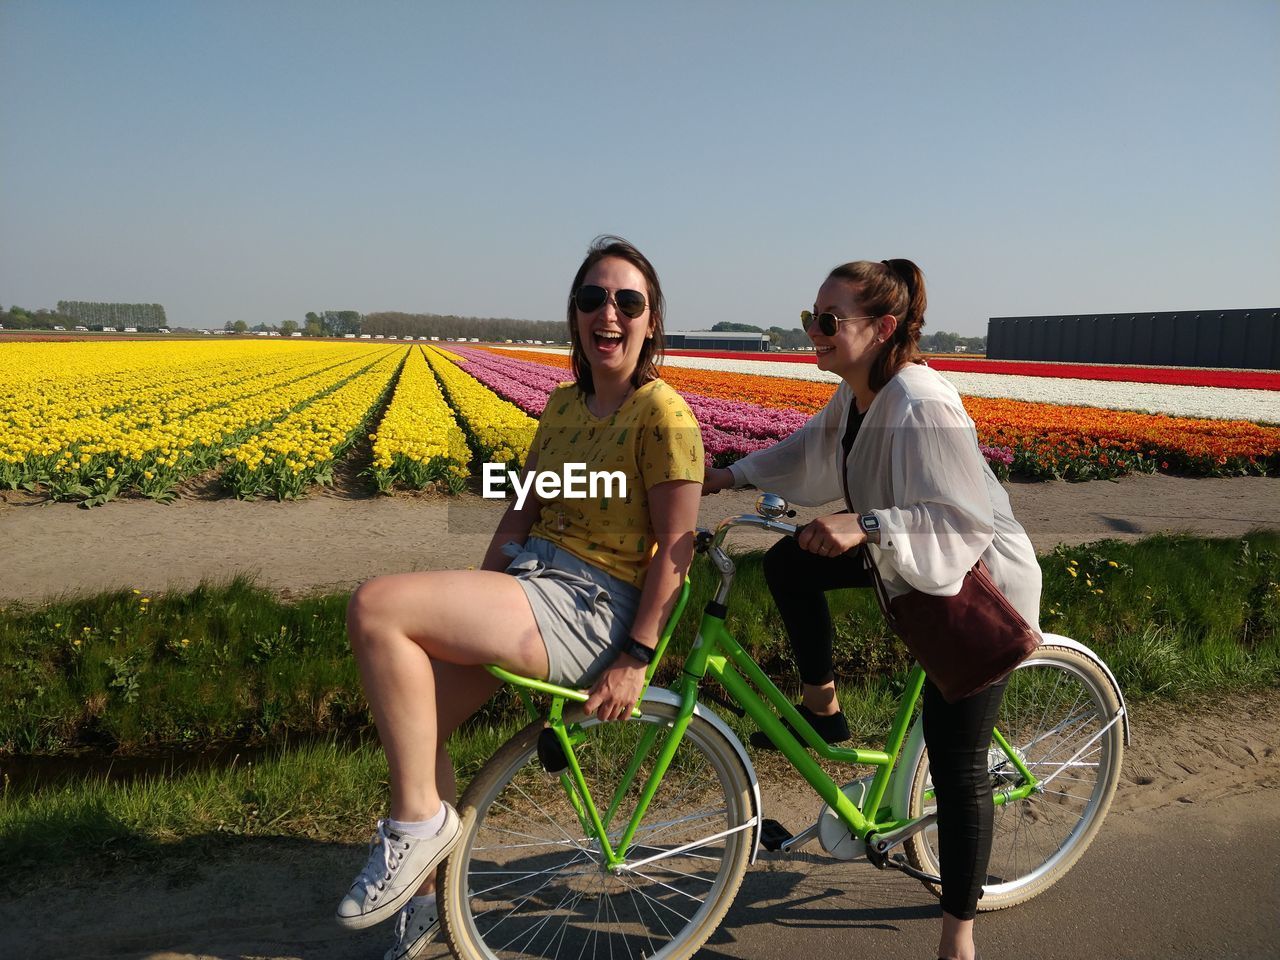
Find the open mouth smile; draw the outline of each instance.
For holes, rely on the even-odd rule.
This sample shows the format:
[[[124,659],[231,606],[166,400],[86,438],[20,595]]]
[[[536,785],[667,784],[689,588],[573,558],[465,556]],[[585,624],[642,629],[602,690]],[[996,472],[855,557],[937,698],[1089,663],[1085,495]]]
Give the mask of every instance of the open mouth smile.
[[[611,330],[595,330],[593,333],[593,339],[597,348],[605,352],[610,352],[621,347],[623,339],[623,335],[621,331]]]

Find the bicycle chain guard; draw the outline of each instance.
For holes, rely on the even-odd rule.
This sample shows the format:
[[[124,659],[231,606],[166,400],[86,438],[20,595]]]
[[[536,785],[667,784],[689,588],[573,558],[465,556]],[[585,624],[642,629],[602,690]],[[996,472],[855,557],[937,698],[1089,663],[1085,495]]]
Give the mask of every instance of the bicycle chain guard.
[[[826,852],[837,859],[844,860],[852,860],[862,856],[867,849],[865,843],[858,837],[854,835],[829,805],[824,804],[820,813],[818,825],[818,838],[821,845]],[[865,777],[842,786],[840,791],[856,806],[861,808],[872,778]]]

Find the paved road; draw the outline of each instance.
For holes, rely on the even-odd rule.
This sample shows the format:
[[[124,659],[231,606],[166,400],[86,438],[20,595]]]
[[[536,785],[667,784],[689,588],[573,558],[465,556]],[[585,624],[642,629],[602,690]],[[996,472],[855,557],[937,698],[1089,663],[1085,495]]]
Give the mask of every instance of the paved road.
[[[984,959],[1261,960],[1280,957],[1280,787],[1272,785],[1214,802],[1168,803],[1149,813],[1111,813],[1098,840],[1064,879],[1035,901],[979,919],[980,945]],[[0,902],[0,957],[4,960],[175,960],[255,958],[321,960],[380,957],[389,942],[388,924],[354,936],[340,932],[330,920],[333,905],[361,852],[357,846],[248,837],[212,861],[177,846],[170,857],[101,877],[89,872],[50,902],[47,890],[18,902]],[[769,855],[749,871],[727,920],[699,956],[711,960],[934,958],[938,906],[921,885],[898,873],[801,853],[782,860]],[[445,947],[432,943],[424,957],[447,958]]]
[[[1179,803],[1151,812],[1109,816],[1098,839],[1070,873],[1041,897],[1013,909],[979,916],[979,947],[985,960],[1019,956],[1047,960],[1090,958],[1260,959],[1280,957],[1280,809],[1275,790],[1261,790],[1209,804]],[[866,863],[836,863],[816,857],[763,862],[748,874],[732,912],[700,957],[794,960],[798,957],[841,957],[934,958],[937,906],[921,885],[897,873],[878,871]]]

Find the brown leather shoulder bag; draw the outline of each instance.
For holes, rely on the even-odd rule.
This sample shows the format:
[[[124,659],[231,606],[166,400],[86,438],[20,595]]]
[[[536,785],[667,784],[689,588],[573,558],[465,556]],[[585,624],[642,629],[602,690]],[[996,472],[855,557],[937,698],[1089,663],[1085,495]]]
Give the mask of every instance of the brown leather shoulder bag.
[[[959,593],[950,597],[932,595],[916,590],[890,600],[870,551],[865,546],[861,549],[882,611],[891,629],[899,636],[949,704],[973,695],[1004,678],[1038,647],[1041,639],[993,582],[981,558],[965,576]]]

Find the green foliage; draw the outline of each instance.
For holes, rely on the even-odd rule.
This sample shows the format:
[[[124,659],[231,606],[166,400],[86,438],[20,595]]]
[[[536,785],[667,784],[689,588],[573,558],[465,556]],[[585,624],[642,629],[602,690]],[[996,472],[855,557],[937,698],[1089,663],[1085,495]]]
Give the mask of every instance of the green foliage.
[[[92,327],[114,326],[118,329],[128,326],[153,330],[167,325],[164,307],[159,304],[59,301],[57,306],[59,313],[72,319],[74,323]]]
[[[286,603],[242,577],[230,582],[152,597],[128,590],[0,611],[0,755],[58,754],[93,745],[128,754],[159,745],[205,746],[229,740],[248,743],[274,742],[286,736],[349,735],[370,731],[369,715],[345,633],[346,594],[317,596]],[[1235,688],[1275,686],[1280,674],[1280,533],[1258,533],[1232,541],[1160,536],[1134,543],[1107,542],[1058,549],[1040,559],[1044,577],[1041,623],[1045,631],[1074,637],[1094,648],[1113,668],[1129,699],[1184,697]],[[836,632],[836,667],[847,712],[860,715],[864,732],[883,729],[910,663],[903,647],[888,633],[868,592],[847,589],[828,594]],[[730,603],[729,629],[784,690],[797,688],[791,652],[763,578],[760,553],[741,556]],[[701,558],[693,570],[690,602],[657,675],[659,685],[672,682],[693,641],[702,611],[719,581]],[[504,690],[472,723],[473,730],[507,730],[523,716],[515,696]]]
[[[29,311],[17,305],[6,310],[0,310],[0,326],[8,330],[52,330],[55,326],[70,330],[77,322],[60,312],[54,312],[44,309]]]
[[[243,578],[152,598],[131,590],[0,610],[0,753],[55,753],[94,744],[124,753],[160,744],[202,748],[218,742],[274,744],[261,761],[125,781],[83,777],[0,793],[0,861],[14,867],[39,864],[43,883],[83,864],[85,857],[113,856],[160,862],[179,844],[203,847],[230,837],[287,836],[357,843],[386,805],[386,759],[370,738],[370,722],[344,632],[345,595],[314,596],[287,603]],[[1267,532],[1228,541],[1159,536],[1135,543],[1105,542],[1058,549],[1043,557],[1042,627],[1086,641],[1111,665],[1129,701],[1190,698],[1244,688],[1275,687],[1280,673],[1280,534]],[[829,594],[837,636],[836,651],[842,703],[859,740],[875,744],[888,728],[909,665],[902,647],[888,635],[867,592],[847,589]],[[729,627],[786,691],[796,687],[789,651],[763,579],[759,553],[739,557]],[[512,691],[505,688],[449,742],[462,787],[524,720],[524,710]],[[674,678],[718,581],[703,560],[694,569],[689,605],[657,676],[660,684]],[[723,714],[743,738],[751,722]],[[28,882],[29,871],[10,869],[8,883]]]
[[[484,318],[447,315],[388,312],[377,312],[360,317],[356,328],[341,331],[404,337],[438,337],[442,342],[447,338],[472,338],[494,342],[506,340],[534,340],[568,342],[569,333],[566,321],[535,321],[505,318]]]
[[[381,751],[374,745],[352,748],[331,740],[275,750],[259,762],[234,763],[229,767],[191,772],[175,777],[151,776],[129,782],[111,782],[103,776],[0,797],[0,861],[9,866],[0,888],[14,891],[28,873],[14,869],[20,864],[63,864],[41,874],[44,882],[53,882],[62,870],[70,870],[87,857],[123,857],[159,863],[171,855],[177,841],[186,841],[208,846],[234,837],[292,836],[328,841],[355,842],[367,839],[368,829],[385,808],[386,763]]]
[[[374,481],[379,493],[390,494],[396,486],[416,490],[442,488],[453,494],[459,493],[467,487],[467,478],[456,476],[452,469],[455,463],[446,456],[438,454],[427,463],[411,459],[399,452],[392,456],[391,467],[370,466],[364,473]]]
[[[0,613],[0,703],[13,705],[0,712],[0,753],[60,753],[79,746],[101,745],[127,753],[158,744],[205,744],[233,738],[249,741],[288,734],[361,729],[368,719],[345,635],[345,596],[318,597],[287,605],[242,577],[223,585],[203,585],[190,592],[151,597],[129,590]]]

